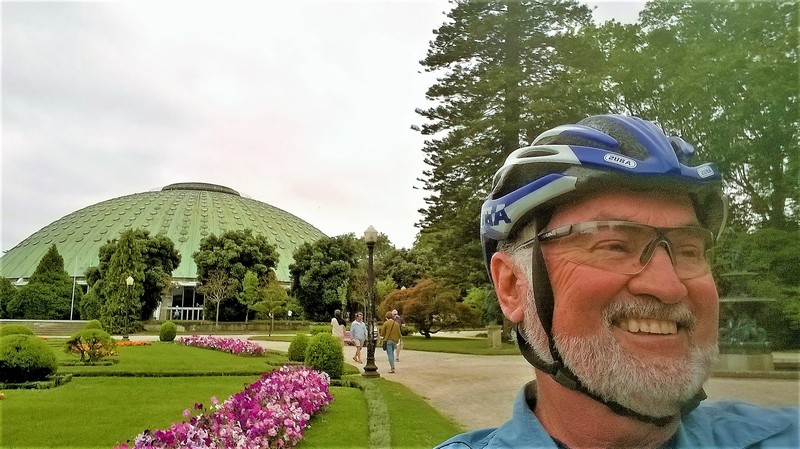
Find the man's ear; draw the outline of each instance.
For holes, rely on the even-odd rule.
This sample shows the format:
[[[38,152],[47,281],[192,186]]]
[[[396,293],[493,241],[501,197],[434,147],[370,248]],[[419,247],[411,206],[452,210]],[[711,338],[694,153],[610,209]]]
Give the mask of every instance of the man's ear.
[[[518,268],[512,257],[508,253],[502,252],[497,252],[493,254],[491,261],[491,272],[499,304],[504,315],[513,323],[519,323],[523,321],[526,304],[526,297],[528,289],[528,280],[523,271]]]

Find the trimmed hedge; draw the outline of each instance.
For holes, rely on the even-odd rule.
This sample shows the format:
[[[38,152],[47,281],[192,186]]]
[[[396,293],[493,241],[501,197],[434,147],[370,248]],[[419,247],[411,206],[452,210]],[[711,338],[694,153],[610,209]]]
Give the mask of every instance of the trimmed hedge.
[[[176,338],[177,332],[177,325],[173,322],[168,320],[163,323],[160,328],[159,335],[159,340],[163,342],[172,342]]]
[[[304,362],[305,358],[306,350],[310,341],[310,337],[304,333],[298,333],[292,340],[290,343],[287,354],[289,361],[298,362]]]
[[[306,349],[305,360],[305,365],[319,371],[324,371],[328,373],[332,379],[340,379],[344,370],[344,356],[342,344],[338,338],[329,333],[319,333],[312,337]]]
[[[1,326],[0,327],[0,337],[4,337],[8,335],[35,335],[32,329],[26,326],[19,324],[6,324]]]
[[[20,383],[44,380],[56,372],[57,368],[57,361],[53,350],[38,338],[32,335],[13,334],[0,338],[0,382],[9,383]]]

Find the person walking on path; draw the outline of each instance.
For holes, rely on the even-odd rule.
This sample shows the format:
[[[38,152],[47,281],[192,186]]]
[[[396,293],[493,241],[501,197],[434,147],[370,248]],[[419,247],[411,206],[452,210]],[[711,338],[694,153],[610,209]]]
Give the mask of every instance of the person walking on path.
[[[401,350],[403,347],[402,330],[402,326],[405,324],[403,319],[396,309],[391,310],[392,315],[392,319],[397,322],[400,326],[401,332],[401,336],[399,340],[395,349],[395,361],[398,362],[400,361],[399,355]]]
[[[346,323],[342,316],[342,311],[338,309],[334,311],[334,316],[331,320],[332,334],[339,339],[340,344],[344,345],[345,327]]]
[[[389,373],[395,373],[395,359],[394,352],[398,341],[400,341],[401,335],[400,325],[394,320],[391,312],[387,312],[385,316],[386,320],[380,329],[379,334],[385,344],[385,349],[387,353],[390,369]]]
[[[363,315],[361,312],[357,312],[354,320],[351,324],[350,329],[351,337],[354,342],[356,347],[353,359],[356,363],[362,363],[361,353],[363,344],[367,337],[367,331],[365,323],[363,321]]]
[[[524,358],[535,368],[535,380],[522,387],[513,406],[513,417],[502,426],[460,434],[441,444],[438,449],[630,447],[643,448],[741,447],[758,448],[800,448],[798,406],[772,410],[739,401],[706,403],[705,385],[718,353],[719,296],[713,279],[709,254],[724,225],[727,207],[719,170],[715,164],[688,165],[695,148],[677,136],[668,136],[652,122],[624,115],[600,115],[545,131],[530,144],[511,153],[493,178],[491,193],[482,207],[480,234],[484,260],[504,316],[516,325],[517,340]]]

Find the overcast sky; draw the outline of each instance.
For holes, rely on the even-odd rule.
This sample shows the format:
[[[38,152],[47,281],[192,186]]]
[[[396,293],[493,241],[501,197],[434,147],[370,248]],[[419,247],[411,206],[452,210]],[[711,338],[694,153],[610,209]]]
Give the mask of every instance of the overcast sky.
[[[8,250],[39,229],[76,210],[115,197],[157,189],[176,182],[205,182],[223,185],[301,217],[330,236],[353,232],[360,236],[370,224],[401,248],[413,245],[425,193],[416,179],[424,169],[421,136],[409,127],[422,122],[413,109],[426,106],[424,93],[434,80],[418,63],[425,55],[433,30],[443,25],[449,5],[446,0],[402,1],[288,1],[224,2],[2,3],[2,107],[1,250]],[[643,1],[589,2],[599,20],[635,21]]]

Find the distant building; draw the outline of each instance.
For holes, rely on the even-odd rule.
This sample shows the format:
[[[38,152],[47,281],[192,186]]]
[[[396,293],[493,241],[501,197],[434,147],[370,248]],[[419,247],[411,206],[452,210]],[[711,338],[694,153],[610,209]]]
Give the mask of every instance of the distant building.
[[[201,298],[194,292],[197,285],[197,268],[191,255],[199,248],[200,240],[210,234],[220,235],[226,231],[252,229],[254,234],[265,236],[277,249],[279,261],[275,271],[278,280],[288,286],[291,280],[288,266],[293,263],[292,253],[304,242],[312,243],[325,236],[320,230],[292,214],[257,200],[243,197],[236,191],[227,187],[203,183],[180,183],[169,185],[158,191],[137,193],[100,202],[67,215],[39,230],[0,257],[0,274],[17,285],[24,285],[50,246],[54,243],[64,259],[66,271],[81,285],[85,285],[84,273],[87,268],[99,265],[98,251],[100,247],[129,229],[146,229],[152,235],[165,234],[174,242],[182,261],[173,273],[173,288],[171,294],[163,296],[161,306],[157,312],[160,318],[191,319],[203,319]]]

